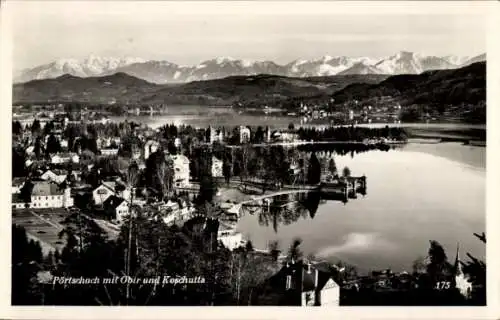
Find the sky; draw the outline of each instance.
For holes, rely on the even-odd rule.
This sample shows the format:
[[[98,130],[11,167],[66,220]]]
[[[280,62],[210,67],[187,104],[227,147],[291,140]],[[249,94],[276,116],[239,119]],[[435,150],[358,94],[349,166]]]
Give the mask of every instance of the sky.
[[[195,65],[205,60],[225,56],[241,59],[268,60],[284,64],[296,59],[312,59],[327,55],[366,56],[380,58],[403,50],[435,55],[450,55],[471,56],[486,52],[486,8],[465,2],[424,2],[419,4],[394,2],[373,4],[359,1],[347,2],[209,2],[188,3],[184,2],[108,1],[54,1],[10,1],[8,6],[12,29],[13,63],[15,70],[37,66],[62,58],[73,58],[82,59],[90,55],[118,57],[137,57],[146,59],[165,60],[183,65]]]

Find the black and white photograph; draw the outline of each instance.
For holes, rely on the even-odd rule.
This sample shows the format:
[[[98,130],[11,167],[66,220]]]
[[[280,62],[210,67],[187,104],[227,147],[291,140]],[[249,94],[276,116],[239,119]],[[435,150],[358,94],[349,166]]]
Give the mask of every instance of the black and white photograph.
[[[10,115],[11,163],[5,156],[5,176],[11,180],[10,204],[4,207],[11,224],[3,226],[11,255],[1,257],[8,265],[10,306],[289,306],[316,307],[391,306],[487,306],[487,234],[487,138],[487,48],[491,9],[483,3],[443,2],[432,9],[433,2],[422,2],[423,10],[399,1],[363,3],[305,2],[57,1],[6,1],[10,24],[12,99],[4,108]]]

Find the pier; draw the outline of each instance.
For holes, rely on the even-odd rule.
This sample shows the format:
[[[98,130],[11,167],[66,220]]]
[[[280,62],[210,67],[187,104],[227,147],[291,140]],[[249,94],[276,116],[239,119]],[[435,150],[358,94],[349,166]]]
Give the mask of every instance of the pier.
[[[347,177],[339,178],[339,180],[334,182],[322,182],[316,185],[284,185],[280,190],[253,197],[249,199],[236,204],[229,209],[228,212],[238,214],[243,206],[251,205],[254,202],[281,195],[300,193],[319,192],[326,197],[325,199],[341,200],[347,202],[348,200],[357,198],[357,193],[366,194],[367,183],[365,175],[358,177]]]

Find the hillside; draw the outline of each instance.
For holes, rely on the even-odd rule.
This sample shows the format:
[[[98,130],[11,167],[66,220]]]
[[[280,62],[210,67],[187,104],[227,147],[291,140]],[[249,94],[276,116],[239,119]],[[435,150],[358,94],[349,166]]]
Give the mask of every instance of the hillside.
[[[124,73],[118,73],[110,76],[84,78],[68,75],[64,75],[54,79],[35,80],[20,84],[14,84],[13,89],[13,100],[14,104],[35,102],[39,103],[48,102],[77,102],[96,103],[127,102],[127,101],[134,102],[140,101],[142,97],[158,90],[158,85],[150,83],[144,80],[136,78]]]
[[[477,104],[486,99],[486,62],[479,62],[459,69],[429,71],[416,75],[400,75],[392,76],[376,84],[351,84],[333,94],[332,96],[338,104],[351,100],[357,100],[363,102],[373,99],[383,97],[388,97],[401,104],[453,104]]]
[[[13,86],[13,98],[14,104],[52,102],[80,102],[101,104],[105,103],[138,104],[182,104],[217,105],[228,105],[237,101],[250,102],[263,101],[280,101],[292,97],[304,97],[317,95],[332,94],[350,84],[362,81],[373,84],[386,79],[386,75],[355,75],[296,78],[266,75],[246,76],[234,76],[216,80],[200,81],[174,85],[160,85],[151,83],[124,73],[117,73],[111,76],[82,78],[68,75],[62,76],[54,79],[36,80]]]

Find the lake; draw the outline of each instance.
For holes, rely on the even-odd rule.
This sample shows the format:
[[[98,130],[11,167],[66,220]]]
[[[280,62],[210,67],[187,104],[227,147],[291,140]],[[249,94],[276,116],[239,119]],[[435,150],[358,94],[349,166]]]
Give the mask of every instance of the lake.
[[[457,244],[460,244],[461,257],[466,259],[466,251],[480,258],[485,256],[485,245],[472,235],[485,231],[485,191],[486,175],[485,168],[486,148],[462,145],[458,143],[420,144],[409,143],[405,148],[388,151],[372,151],[353,155],[335,156],[338,169],[348,166],[354,176],[367,175],[368,195],[346,203],[331,201],[320,204],[313,220],[308,216],[288,225],[279,225],[276,233],[273,227],[260,225],[257,215],[246,215],[240,220],[238,228],[258,248],[265,248],[270,241],[278,240],[286,249],[297,236],[303,240],[301,248],[306,254],[311,253],[320,258],[333,261],[340,259],[357,266],[360,271],[388,268],[398,271],[411,271],[412,263],[417,257],[426,257],[430,240],[436,240],[444,246],[450,260],[454,261]],[[290,122],[298,123],[299,119],[290,117],[239,114],[228,108],[173,107],[169,109],[170,115],[148,116],[111,117],[113,121],[129,120],[143,123],[155,128],[168,123],[203,127],[248,125],[253,126],[287,127]],[[486,129],[485,125],[419,123],[402,126],[436,129],[462,129],[475,128]],[[382,126],[386,124],[373,124],[369,127]]]
[[[267,226],[259,224],[258,215],[244,215],[238,226],[240,232],[252,241],[255,247],[266,248],[270,241],[277,240],[286,250],[296,236],[303,240],[301,248],[306,255],[310,253],[321,259],[335,261],[339,259],[357,266],[360,271],[388,268],[398,271],[411,271],[412,262],[419,256],[426,257],[430,240],[436,240],[444,246],[450,260],[454,262],[457,243],[460,244],[461,257],[466,259],[466,252],[482,258],[485,254],[485,245],[473,236],[473,232],[480,233],[485,231],[485,148],[466,146],[456,143],[443,143],[428,145],[410,144],[404,148],[388,151],[372,151],[353,155],[335,156],[338,169],[348,166],[354,176],[365,174],[367,178],[367,195],[346,203],[331,201],[320,204],[314,218],[307,216],[287,225],[279,225],[276,232],[271,224]]]
[[[324,126],[329,125],[327,121],[319,121],[313,124],[301,124],[299,117],[286,116],[275,114],[264,115],[254,114],[241,114],[231,108],[225,107],[181,106],[172,106],[168,108],[168,114],[154,115],[141,114],[143,115],[109,116],[112,121],[120,122],[125,120],[138,122],[146,124],[153,128],[157,128],[166,124],[185,125],[190,125],[196,127],[221,126],[234,126],[243,125],[255,127],[258,126],[268,126],[272,128],[286,128],[290,123],[294,123],[295,127]],[[487,125],[481,124],[476,125],[455,123],[406,123],[401,125],[408,127],[453,129],[470,128],[474,128],[485,129]],[[376,127],[382,127],[386,125],[393,126],[399,126],[400,124],[388,123],[375,123],[371,124],[362,124],[359,126]]]

